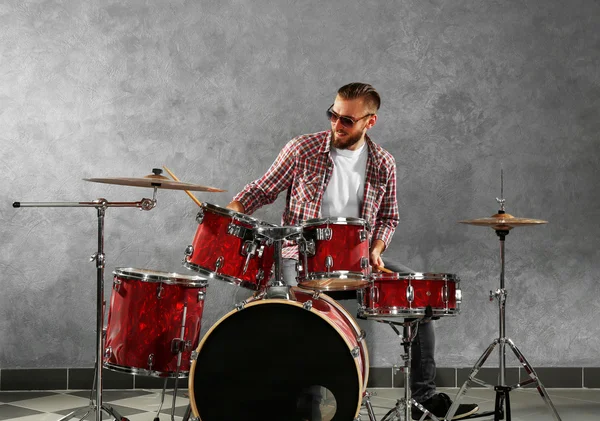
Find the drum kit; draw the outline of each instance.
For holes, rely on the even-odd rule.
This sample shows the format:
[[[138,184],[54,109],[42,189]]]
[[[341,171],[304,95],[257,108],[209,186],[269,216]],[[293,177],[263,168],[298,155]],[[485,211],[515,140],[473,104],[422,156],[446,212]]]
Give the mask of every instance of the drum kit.
[[[343,306],[328,295],[330,291],[357,290],[358,318],[389,324],[400,337],[403,348],[404,397],[380,421],[410,420],[412,405],[424,412],[421,420],[437,418],[410,397],[411,345],[421,321],[459,314],[462,297],[459,278],[454,274],[432,273],[394,273],[382,268],[371,268],[369,261],[370,226],[363,219],[334,217],[311,219],[298,226],[277,226],[229,209],[198,201],[190,191],[223,192],[217,188],[182,182],[166,167],[173,180],[162,176],[162,169],[153,169],[153,174],[142,178],[90,178],[85,181],[155,189],[153,198],[134,202],[110,202],[103,198],[90,202],[14,202],[13,207],[94,207],[98,215],[98,250],[91,256],[97,267],[97,322],[95,379],[89,406],[68,415],[63,420],[94,412],[96,421],[101,421],[103,411],[118,420],[127,420],[114,409],[102,403],[102,366],[113,371],[165,379],[160,411],[168,379],[189,378],[189,404],[184,418],[204,421],[227,420],[359,420],[361,407],[365,406],[370,421],[376,421],[367,386],[369,371],[369,359],[364,332]],[[104,216],[108,207],[132,207],[149,211],[156,206],[157,189],[184,190],[200,207],[196,216],[197,228],[193,241],[184,251],[183,266],[195,273],[190,275],[127,267],[115,268],[106,327],[104,323]],[[504,240],[511,228],[539,224],[547,221],[517,218],[505,213],[503,198],[501,212],[491,217],[460,222],[493,228],[500,238],[502,263],[501,288],[491,295],[500,301],[500,335],[478,361],[444,420],[450,420],[471,383],[484,384],[474,377],[495,347],[500,346],[500,384],[494,387],[497,393],[495,419],[506,415],[510,421],[509,391],[533,382],[556,418],[560,419],[536,374],[512,341],[505,337]],[[213,280],[228,282],[254,292],[249,298],[237,304],[210,328],[200,341],[200,331],[207,285]],[[505,348],[508,344],[530,376],[530,381],[514,386],[505,385]],[[290,245],[298,246],[297,287],[287,286],[282,277],[282,249]],[[308,410],[302,402],[307,398],[316,400]],[[177,385],[176,380],[171,418],[174,414]]]

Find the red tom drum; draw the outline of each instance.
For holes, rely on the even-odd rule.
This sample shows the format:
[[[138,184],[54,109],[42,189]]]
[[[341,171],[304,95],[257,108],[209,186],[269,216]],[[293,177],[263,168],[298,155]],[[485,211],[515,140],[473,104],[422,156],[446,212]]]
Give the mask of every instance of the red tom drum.
[[[433,316],[451,316],[459,313],[462,296],[459,286],[459,279],[456,275],[443,273],[374,273],[368,287],[358,293],[359,308],[358,316],[377,319],[387,319],[421,317],[426,315],[427,307],[431,307]]]
[[[211,327],[198,346],[196,359],[192,364],[189,385],[192,413],[202,421],[224,420],[251,421],[271,421],[313,419],[299,415],[298,404],[308,390],[320,387],[329,390],[320,406],[323,420],[345,421],[357,419],[368,380],[369,359],[363,332],[349,313],[339,303],[321,293],[292,287],[289,299],[279,298],[263,299],[264,295],[256,294],[243,305],[225,315]],[[335,406],[326,404],[335,401]]]
[[[113,287],[111,296],[106,335],[103,363],[105,367],[114,371],[157,377],[187,377],[190,369],[191,352],[197,345],[199,339],[207,280],[197,276],[189,276],[144,269],[128,268],[118,268],[114,271]]]
[[[365,219],[357,218],[328,217],[320,219],[312,219],[305,221],[302,227],[302,238],[299,242],[299,253],[298,284],[305,288],[327,291],[356,290],[368,286],[370,271],[369,254],[370,229]]]
[[[265,286],[271,277],[274,260],[274,248],[271,241],[256,235],[255,228],[262,226],[275,226],[238,212],[204,202],[196,218],[198,226],[192,245],[187,247],[183,264],[187,268],[195,271],[208,278],[221,280],[253,290],[258,290]]]

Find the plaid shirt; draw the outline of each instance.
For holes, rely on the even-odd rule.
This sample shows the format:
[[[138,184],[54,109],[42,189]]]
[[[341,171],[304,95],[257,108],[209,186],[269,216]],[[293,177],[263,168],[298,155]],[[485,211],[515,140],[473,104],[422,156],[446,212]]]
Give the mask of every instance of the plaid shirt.
[[[286,208],[282,217],[282,226],[299,225],[304,221],[314,218],[321,218],[321,207],[323,195],[331,177],[333,169],[333,162],[330,156],[331,130],[299,136],[288,142],[264,176],[250,183],[232,199],[242,203],[247,214],[251,214],[260,207],[275,201],[280,192],[287,189]],[[388,246],[398,223],[399,218],[396,194],[396,168],[393,156],[366,136],[366,142],[368,146],[368,156],[365,177],[365,187],[361,215],[372,227],[372,240],[380,239]],[[284,247],[283,258],[297,258],[297,247]]]

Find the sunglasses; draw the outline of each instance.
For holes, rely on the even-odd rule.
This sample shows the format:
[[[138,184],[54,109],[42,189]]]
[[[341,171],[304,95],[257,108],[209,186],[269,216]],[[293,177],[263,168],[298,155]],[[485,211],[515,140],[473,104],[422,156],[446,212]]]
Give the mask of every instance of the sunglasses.
[[[330,122],[335,123],[339,120],[342,126],[348,128],[352,127],[359,121],[367,117],[375,115],[373,113],[369,114],[357,119],[353,119],[352,117],[339,115],[332,110],[333,104],[326,110],[326,115]]]

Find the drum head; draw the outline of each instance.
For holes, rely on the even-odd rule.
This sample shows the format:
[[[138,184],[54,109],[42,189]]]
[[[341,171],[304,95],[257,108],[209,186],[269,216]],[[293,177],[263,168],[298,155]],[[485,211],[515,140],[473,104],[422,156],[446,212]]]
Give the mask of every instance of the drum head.
[[[225,316],[207,335],[198,349],[198,356],[193,365],[190,380],[190,398],[193,406],[202,421],[232,420],[243,421],[288,421],[313,419],[299,408],[299,403],[306,395],[306,391],[321,385],[334,395],[337,407],[333,416],[323,416],[323,420],[347,421],[354,419],[359,410],[362,393],[362,379],[357,369],[357,364],[347,343],[333,327],[317,313],[306,310],[295,302],[270,301],[266,300]]]

